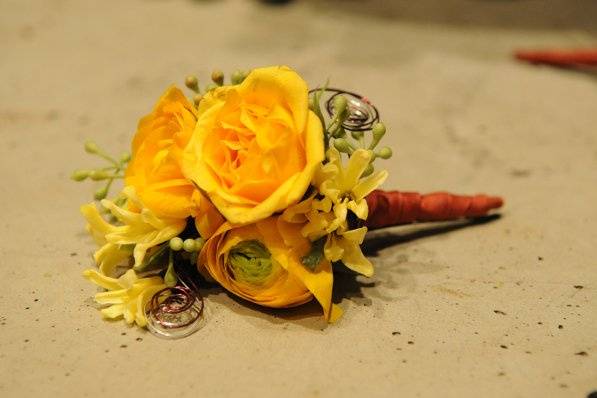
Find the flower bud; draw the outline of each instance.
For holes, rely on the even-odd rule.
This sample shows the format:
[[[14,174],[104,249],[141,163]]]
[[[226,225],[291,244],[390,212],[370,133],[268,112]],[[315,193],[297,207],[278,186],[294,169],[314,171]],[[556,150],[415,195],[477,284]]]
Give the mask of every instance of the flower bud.
[[[183,249],[183,240],[179,237],[173,237],[169,242],[169,246],[171,250],[175,251],[179,251]]]
[[[372,164],[369,164],[361,175],[361,178],[366,177],[372,174],[374,170],[374,168]]]
[[[205,239],[202,238],[202,237],[198,237],[200,238],[195,239],[195,250],[197,251],[201,251],[201,250],[205,244]]]
[[[199,92],[198,80],[196,76],[192,75],[190,75],[185,78],[185,85],[190,89],[195,92]]]
[[[214,70],[212,73],[211,77],[212,81],[218,85],[219,86],[223,85],[224,81],[224,73],[220,70]]]
[[[342,138],[346,137],[346,129],[345,131],[344,127],[341,126],[334,132],[333,132],[332,136],[335,138]]]
[[[385,125],[382,123],[376,123],[373,127],[372,131],[374,139],[377,139],[378,141],[385,135],[386,131]]]
[[[198,107],[200,102],[202,99],[202,95],[198,94],[193,97],[193,101],[196,107]]]
[[[108,193],[108,187],[104,187],[99,189],[94,193],[94,198],[97,200],[101,200],[106,198]]]
[[[368,149],[372,149],[376,147],[379,142],[383,137],[385,135],[386,131],[385,125],[382,123],[377,123],[373,126],[372,131],[373,139]]]
[[[334,97],[333,103],[334,113],[339,116],[343,118],[346,113],[347,109],[348,102],[347,104],[347,99],[342,95],[338,95]]]
[[[392,152],[391,148],[387,147],[383,147],[378,151],[376,155],[381,158],[383,159],[387,159],[391,158],[392,154]]]
[[[351,131],[351,135],[353,139],[358,140],[364,137],[364,132],[362,131]]]
[[[215,85],[217,84],[212,83],[208,84],[205,88],[205,91],[208,92],[212,90],[213,90],[219,86]]]
[[[86,141],[84,147],[86,152],[90,154],[96,154],[100,151],[99,148],[95,142],[91,141]]]
[[[347,153],[351,153],[352,149],[350,145],[346,139],[340,138],[334,140],[334,147],[340,152]]]
[[[131,154],[127,152],[125,152],[121,154],[120,158],[120,162],[122,163],[126,163],[130,161],[131,159]]]
[[[94,170],[89,173],[89,177],[94,181],[98,181],[103,180],[109,178],[110,174],[106,171],[102,170]]]
[[[183,248],[186,252],[191,253],[195,251],[196,251],[196,244],[194,239],[189,239],[191,238],[184,240],[183,244]]]
[[[171,287],[175,286],[178,280],[176,273],[174,269],[173,264],[170,264],[168,267],[163,279],[166,286]]]
[[[86,170],[77,170],[73,172],[71,176],[71,179],[75,181],[82,181],[88,178],[90,174],[90,171]]]
[[[231,83],[234,85],[242,83],[242,82],[244,79],[244,75],[242,71],[238,70],[236,71],[234,71],[231,76]]]

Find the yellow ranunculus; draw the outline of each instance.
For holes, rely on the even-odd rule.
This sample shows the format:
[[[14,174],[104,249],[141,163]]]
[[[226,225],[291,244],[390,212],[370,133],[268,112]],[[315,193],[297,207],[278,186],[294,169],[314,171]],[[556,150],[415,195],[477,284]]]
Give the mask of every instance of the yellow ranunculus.
[[[197,125],[186,149],[183,161],[183,172],[204,191],[230,223],[245,224],[264,219],[301,199],[308,187],[316,168],[324,158],[324,142],[321,122],[308,107],[308,88],[303,79],[289,67],[278,66],[253,70],[240,85],[217,88],[205,95],[199,106]]]
[[[204,237],[210,236],[223,221],[212,206],[182,173],[180,164],[183,151],[191,136],[196,124],[196,110],[177,87],[170,87],[162,96],[151,113],[140,120],[132,145],[132,157],[126,172],[125,184],[134,188],[143,205],[160,217],[184,219],[190,216],[197,217],[197,227]]]
[[[133,186],[144,205],[158,215],[174,218],[185,218],[191,215],[196,206],[193,195],[196,190],[192,183],[183,176],[179,164],[182,151],[188,142],[196,123],[196,111],[183,94],[178,88],[171,87],[162,96],[151,113],[140,120],[137,131],[132,144],[132,158],[126,171],[126,184]]]
[[[312,271],[301,264],[301,258],[308,253],[311,247],[309,241],[301,235],[301,225],[288,223],[278,217],[271,217],[256,223],[234,228],[226,222],[206,243],[200,255],[198,265],[201,270],[203,266],[210,275],[226,289],[236,295],[259,305],[276,308],[293,307],[307,302],[315,297],[322,306],[325,318],[333,323],[341,314],[340,308],[332,304],[332,295],[333,277],[331,263],[324,259]]]

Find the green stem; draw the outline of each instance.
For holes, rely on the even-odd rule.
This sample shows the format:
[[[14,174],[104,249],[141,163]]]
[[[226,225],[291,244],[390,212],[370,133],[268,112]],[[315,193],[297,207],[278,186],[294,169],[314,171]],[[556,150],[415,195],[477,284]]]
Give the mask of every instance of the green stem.
[[[168,267],[166,272],[164,276],[164,281],[167,286],[171,287],[175,286],[177,282],[177,278],[176,274],[174,270],[173,261],[173,251],[169,249],[169,256]]]
[[[111,163],[118,169],[121,167],[121,164],[113,158],[102,151],[100,150],[98,150],[97,155]]]
[[[113,182],[114,182],[114,178],[110,178],[107,182],[106,186],[106,190],[108,193],[110,189]]]

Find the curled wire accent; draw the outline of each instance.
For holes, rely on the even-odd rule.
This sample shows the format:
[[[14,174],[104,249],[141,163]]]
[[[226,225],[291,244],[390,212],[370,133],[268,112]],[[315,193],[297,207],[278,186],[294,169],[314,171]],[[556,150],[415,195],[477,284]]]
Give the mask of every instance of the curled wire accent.
[[[147,318],[147,326],[150,332],[159,337],[170,339],[175,339],[185,337],[197,331],[204,326],[205,320],[204,301],[199,293],[196,294],[191,290],[185,286],[178,285],[178,286],[165,288],[157,292],[145,306],[145,311]]]
[[[379,122],[380,118],[377,108],[365,97],[359,94],[345,90],[333,88],[319,88],[310,90],[308,94],[313,94],[322,91],[331,95],[327,99],[325,103],[325,109],[330,117],[334,117],[334,100],[338,95],[342,95],[347,99],[348,115],[346,119],[342,124],[345,130],[354,131],[364,131],[371,130],[375,123]]]
[[[183,286],[167,287],[159,291],[152,297],[148,310],[149,314],[149,318],[154,324],[166,329],[173,329],[184,328],[194,323],[202,316],[204,307],[204,302],[201,296],[198,296],[189,289]]]

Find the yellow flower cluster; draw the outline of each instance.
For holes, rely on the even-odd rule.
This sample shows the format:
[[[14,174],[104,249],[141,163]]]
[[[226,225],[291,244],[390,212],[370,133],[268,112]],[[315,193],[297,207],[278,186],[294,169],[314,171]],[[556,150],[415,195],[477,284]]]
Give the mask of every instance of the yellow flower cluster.
[[[360,221],[367,218],[366,196],[387,177],[385,171],[362,177],[372,158],[372,151],[355,150],[345,167],[337,150],[329,149],[326,160],[323,126],[319,118],[309,107],[307,83],[289,67],[277,66],[252,70],[240,84],[221,85],[207,92],[195,108],[178,88],[172,87],[166,91],[150,114],[140,120],[132,145],[132,156],[125,174],[125,185],[120,201],[101,200],[101,204],[117,221],[108,224],[93,203],[80,208],[88,223],[88,229],[100,246],[94,257],[100,271],[85,270],[85,277],[109,291],[95,295],[98,303],[108,305],[101,313],[108,318],[124,317],[127,322],[145,326],[144,304],[166,284],[160,276],[142,277],[141,272],[149,253],[170,243],[170,250],[181,250],[181,235],[188,234],[190,224],[206,242],[198,256],[197,267],[232,293],[260,305],[271,307],[290,307],[302,304],[314,298],[321,304],[325,318],[332,322],[340,316],[341,310],[332,303],[332,262],[341,261],[352,269],[369,277],[373,272],[371,264],[359,250],[367,228],[349,223],[351,211]],[[303,259],[312,250],[314,241],[326,238],[322,259],[312,267],[304,266]],[[132,268],[117,279],[118,267],[132,257]]]
[[[126,247],[133,247],[134,269],[138,269],[142,264],[148,250],[176,236],[184,230],[186,224],[184,219],[168,218],[160,218],[152,211],[142,206],[135,193],[135,189],[129,186],[124,188],[122,193],[127,200],[128,206],[136,210],[129,210],[118,206],[112,201],[105,199],[101,201],[102,206],[107,209],[119,221],[121,225],[113,225],[104,221],[94,203],[81,206],[81,211],[87,220],[88,224],[87,228],[101,248],[95,253],[94,257],[103,275],[111,275],[122,260],[130,256],[130,251]]]
[[[368,208],[365,197],[380,185],[387,177],[387,170],[378,171],[364,178],[363,174],[370,163],[372,155],[371,151],[359,149],[352,154],[346,167],[342,165],[340,153],[333,148],[328,151],[328,162],[320,166],[314,176],[313,184],[318,191],[307,199],[285,210],[283,218],[289,222],[302,224],[301,234],[313,241],[327,236],[324,248],[325,258],[330,261],[342,261],[348,268],[366,276],[373,276],[373,267],[370,261],[363,255],[360,247],[367,231],[366,227],[362,226],[354,228],[350,226],[347,217],[349,210],[360,220],[365,221],[368,215]]]
[[[139,278],[134,270],[129,270],[119,278],[114,278],[108,277],[94,270],[91,269],[84,271],[83,275],[89,280],[99,286],[107,290],[106,292],[96,293],[95,298],[96,302],[103,305],[109,305],[101,310],[102,316],[109,319],[113,319],[123,317],[128,324],[136,323],[140,327],[146,326],[147,322],[146,316],[144,311],[146,303],[151,299],[153,295],[166,287],[161,277],[157,277]]]

